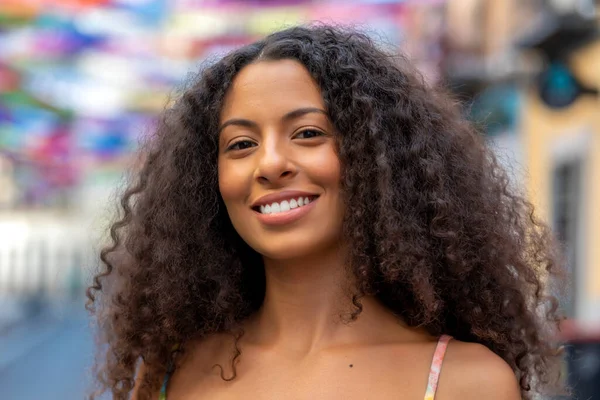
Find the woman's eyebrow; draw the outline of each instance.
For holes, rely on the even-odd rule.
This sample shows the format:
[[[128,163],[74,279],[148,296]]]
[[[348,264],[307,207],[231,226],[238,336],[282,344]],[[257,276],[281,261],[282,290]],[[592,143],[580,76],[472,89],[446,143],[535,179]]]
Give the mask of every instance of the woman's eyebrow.
[[[312,113],[319,113],[324,115],[328,117],[328,115],[326,111],[322,109],[314,107],[303,107],[305,108],[300,108],[289,112],[285,114],[282,118],[283,121],[287,121],[295,119],[307,114]]]
[[[286,122],[300,117],[307,114],[314,113],[319,113],[329,117],[326,111],[322,109],[314,107],[305,107],[293,110],[285,114],[281,119]],[[255,122],[247,119],[239,118],[234,118],[228,120],[222,124],[219,128],[219,132],[228,126],[235,125],[254,129],[258,127],[258,124]]]
[[[254,129],[258,127],[257,123],[253,121],[246,119],[238,118],[234,118],[228,120],[222,124],[219,128],[219,132],[223,131],[222,130],[228,126],[232,125],[236,125],[240,126]]]

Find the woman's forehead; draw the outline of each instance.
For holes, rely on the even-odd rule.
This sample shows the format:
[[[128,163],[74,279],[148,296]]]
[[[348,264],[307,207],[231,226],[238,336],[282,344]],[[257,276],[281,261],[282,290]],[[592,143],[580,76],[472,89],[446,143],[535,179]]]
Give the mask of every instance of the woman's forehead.
[[[260,111],[274,113],[286,113],[290,110],[303,107],[316,107],[323,108],[324,104],[319,87],[302,64],[292,60],[279,60],[277,61],[263,61],[251,64],[242,69],[235,78],[226,96],[221,114],[221,120],[233,117],[245,117],[237,113],[254,113]]]

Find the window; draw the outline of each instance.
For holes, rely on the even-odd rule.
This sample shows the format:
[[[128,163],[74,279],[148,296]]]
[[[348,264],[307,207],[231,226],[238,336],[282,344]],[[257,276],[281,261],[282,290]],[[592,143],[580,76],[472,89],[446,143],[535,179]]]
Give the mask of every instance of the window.
[[[581,186],[582,170],[582,159],[572,159],[558,164],[553,170],[552,191],[553,208],[552,219],[554,231],[563,246],[567,263],[566,268],[572,285],[565,294],[566,298],[560,299],[563,310],[567,316],[571,318],[576,317],[577,300],[578,272],[580,237],[580,212],[582,204]]]

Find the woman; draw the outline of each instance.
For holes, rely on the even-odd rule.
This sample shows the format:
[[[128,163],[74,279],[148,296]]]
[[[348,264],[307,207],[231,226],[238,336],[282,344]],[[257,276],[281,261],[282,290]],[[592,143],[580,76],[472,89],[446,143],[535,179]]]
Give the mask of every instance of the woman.
[[[326,26],[289,28],[235,51],[200,73],[197,79],[166,112],[144,151],[146,160],[138,179],[128,188],[121,202],[124,214],[111,228],[113,244],[100,255],[106,267],[88,290],[92,307],[97,302],[105,362],[99,369],[99,383],[117,399],[149,399],[421,399],[528,399],[552,380],[557,351],[550,339],[558,320],[554,300],[546,296],[543,284],[557,265],[546,228],[532,217],[532,206],[509,188],[506,176],[476,131],[461,116],[457,106],[425,85],[412,67],[402,58],[383,53],[362,33]]]

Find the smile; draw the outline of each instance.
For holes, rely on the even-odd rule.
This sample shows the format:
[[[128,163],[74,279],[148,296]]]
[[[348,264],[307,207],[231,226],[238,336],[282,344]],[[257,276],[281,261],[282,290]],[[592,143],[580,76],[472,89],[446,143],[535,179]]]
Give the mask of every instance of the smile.
[[[289,224],[298,220],[305,216],[314,208],[315,204],[319,197],[318,195],[312,195],[304,194],[300,195],[296,194],[285,199],[277,201],[272,201],[267,198],[268,202],[252,207],[255,215],[263,225],[278,226]]]
[[[262,205],[258,206],[258,210],[262,214],[275,214],[287,212],[294,209],[306,206],[316,199],[316,196],[309,196],[305,197],[292,198],[288,200],[284,200],[280,202],[274,202],[270,204]]]

